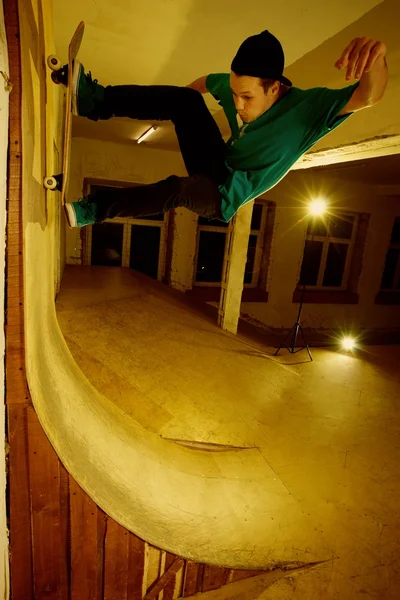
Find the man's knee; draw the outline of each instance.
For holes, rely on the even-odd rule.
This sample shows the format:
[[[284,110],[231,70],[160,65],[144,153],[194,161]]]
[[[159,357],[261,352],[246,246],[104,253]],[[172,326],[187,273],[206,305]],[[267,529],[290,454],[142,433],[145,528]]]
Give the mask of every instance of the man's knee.
[[[181,111],[191,111],[196,109],[196,108],[205,106],[204,98],[200,92],[191,88],[181,86],[179,96],[181,107]]]

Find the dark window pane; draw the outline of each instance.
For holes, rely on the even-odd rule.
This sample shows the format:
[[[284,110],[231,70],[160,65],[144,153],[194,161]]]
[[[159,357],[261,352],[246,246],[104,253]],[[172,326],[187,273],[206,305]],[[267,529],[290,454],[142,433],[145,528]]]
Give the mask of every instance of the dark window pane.
[[[351,239],[352,235],[353,228],[354,222],[354,216],[344,215],[338,215],[334,216],[330,216],[329,221],[329,235],[330,237],[346,239]]]
[[[91,264],[93,265],[112,266],[121,266],[122,262],[123,227],[123,224],[101,223],[103,224],[94,224],[92,227],[92,241]]]
[[[159,258],[160,240],[161,228],[157,227],[136,225],[132,225],[131,232],[130,268],[134,269],[153,278],[157,279]]]
[[[196,280],[199,282],[220,282],[221,280],[224,254],[226,234],[222,232],[202,231],[200,233],[198,256],[196,271]]]
[[[228,227],[229,225],[230,224],[226,222],[218,219],[210,219],[203,217],[199,216],[198,223],[198,224],[203,226],[218,227]]]
[[[300,284],[309,285],[316,285],[317,283],[323,244],[322,242],[306,240],[305,247],[300,277]]]
[[[400,218],[396,218],[393,227],[391,238],[391,243],[394,244],[400,244]]]
[[[249,235],[249,241],[247,255],[247,260],[245,268],[244,283],[252,283],[253,274],[254,268],[255,256],[257,244],[257,235]]]
[[[316,218],[311,218],[308,224],[307,234],[320,237],[326,237],[327,235],[326,219],[323,217],[314,217]]]
[[[264,205],[255,203],[253,206],[252,217],[251,226],[251,230],[260,230],[261,226],[261,222],[263,206]]]
[[[390,248],[387,253],[386,257],[385,266],[382,279],[381,289],[391,289],[392,287],[396,269],[399,258],[400,253],[399,249]]]
[[[342,285],[343,276],[348,248],[348,244],[342,244],[330,243],[329,245],[326,264],[323,281],[323,286],[338,287]]]

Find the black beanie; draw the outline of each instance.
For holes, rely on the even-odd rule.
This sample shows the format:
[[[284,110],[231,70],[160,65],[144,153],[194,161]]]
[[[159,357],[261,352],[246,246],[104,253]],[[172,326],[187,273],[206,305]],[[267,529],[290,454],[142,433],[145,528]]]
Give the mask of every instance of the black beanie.
[[[278,39],[266,30],[265,31],[247,38],[241,45],[231,65],[231,70],[238,75],[244,75],[256,77],[263,79],[272,79],[277,80],[290,87],[293,83],[283,75],[284,65],[284,53],[281,45]]]

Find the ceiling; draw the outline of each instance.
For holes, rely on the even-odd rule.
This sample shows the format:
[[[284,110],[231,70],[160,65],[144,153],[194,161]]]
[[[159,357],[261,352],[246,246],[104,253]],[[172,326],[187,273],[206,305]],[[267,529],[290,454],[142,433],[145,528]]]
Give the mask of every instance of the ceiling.
[[[277,1],[251,0],[251,11],[242,0],[140,0],[69,0],[53,0],[56,49],[61,60],[65,60],[69,39],[80,19],[85,21],[85,32],[79,59],[101,84],[127,84],[132,83],[186,85],[198,77],[212,72],[229,71],[231,60],[243,39],[268,27],[282,42],[286,58],[286,73],[298,87],[326,86],[341,87],[347,84],[342,73],[332,66],[348,42],[357,35],[369,35],[387,42],[391,79],[386,97],[378,106],[355,115],[344,128],[339,128],[314,148],[335,146],[380,136],[400,133],[400,115],[397,107],[400,90],[400,41],[397,24],[400,17],[400,3],[396,0],[338,0],[327,5],[316,0],[285,0]],[[73,124],[73,136],[132,144],[153,123],[126,119],[94,122],[75,116]],[[179,151],[172,123],[162,122],[156,132],[145,142],[146,147]],[[214,99],[207,93],[205,99],[225,138],[230,137],[225,117]]]
[[[347,162],[313,169],[314,172],[323,171],[326,176],[339,177],[343,180],[356,182],[361,181],[367,185],[399,186],[400,192],[400,154],[392,155],[375,158],[371,158],[367,160],[359,160],[352,162]]]
[[[318,0],[280,0],[251,0],[251,11],[242,0],[148,0],[144,2],[140,0],[71,0],[53,0],[55,37],[57,52],[65,55],[70,37],[78,22],[83,19],[86,24],[85,36],[80,55],[83,61],[101,82],[112,84],[140,83],[145,84],[169,84],[184,85],[201,75],[228,69],[236,49],[244,38],[267,28],[280,38],[285,50],[287,65],[291,64],[358,19],[365,13],[380,4],[383,0],[338,0],[327,7]]]

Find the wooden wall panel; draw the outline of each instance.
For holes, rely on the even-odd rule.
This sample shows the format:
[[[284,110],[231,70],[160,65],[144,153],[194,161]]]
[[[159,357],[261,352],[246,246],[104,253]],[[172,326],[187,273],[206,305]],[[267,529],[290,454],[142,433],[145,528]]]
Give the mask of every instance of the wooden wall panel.
[[[27,431],[27,406],[23,404],[9,405],[7,409],[8,423],[9,464],[8,483],[10,542],[10,571],[12,594],[12,599],[29,599],[33,597],[32,551],[31,542],[31,518],[29,488],[28,440]]]
[[[174,597],[179,597],[181,590],[179,590],[179,595],[175,595],[176,586],[177,578],[176,573],[171,580],[166,586],[163,593],[162,600],[174,600]],[[167,570],[172,565],[176,558],[177,557],[173,554],[166,552],[165,569]]]
[[[230,582],[234,582],[260,575],[261,571],[243,570],[232,570],[231,573],[229,580]]]
[[[204,592],[217,589],[227,584],[230,572],[229,569],[220,568],[215,566],[206,566],[204,572],[203,587],[202,591]]]
[[[34,598],[50,597],[56,600],[63,600],[64,595],[63,590],[68,586],[67,565],[67,556],[68,548],[67,541],[63,536],[65,529],[61,524],[62,515],[61,500],[61,488],[60,463],[47,438],[36,416],[33,407],[27,407],[28,454],[29,466],[29,481],[31,505],[32,539],[32,558],[34,578]]]
[[[171,582],[178,571],[183,567],[184,563],[184,559],[176,557],[173,562],[169,567],[148,589],[145,596],[144,595],[144,600],[156,600],[159,596],[160,592],[164,590],[166,585]]]
[[[185,574],[184,579],[182,597],[188,597],[196,593],[197,589],[197,582],[199,566],[198,564],[192,561],[188,560],[186,564]]]
[[[128,531],[109,518],[107,524],[105,542],[104,586],[104,600],[127,600],[128,585],[129,543],[129,538]]]
[[[72,478],[69,478],[70,539],[71,589],[71,600],[103,600],[103,575],[104,553],[104,543],[106,524],[105,515],[98,509],[96,505]]]
[[[128,596],[129,600],[142,600],[143,582],[145,574],[145,542],[130,532],[129,537],[129,547],[128,568],[129,572],[128,591]]]

